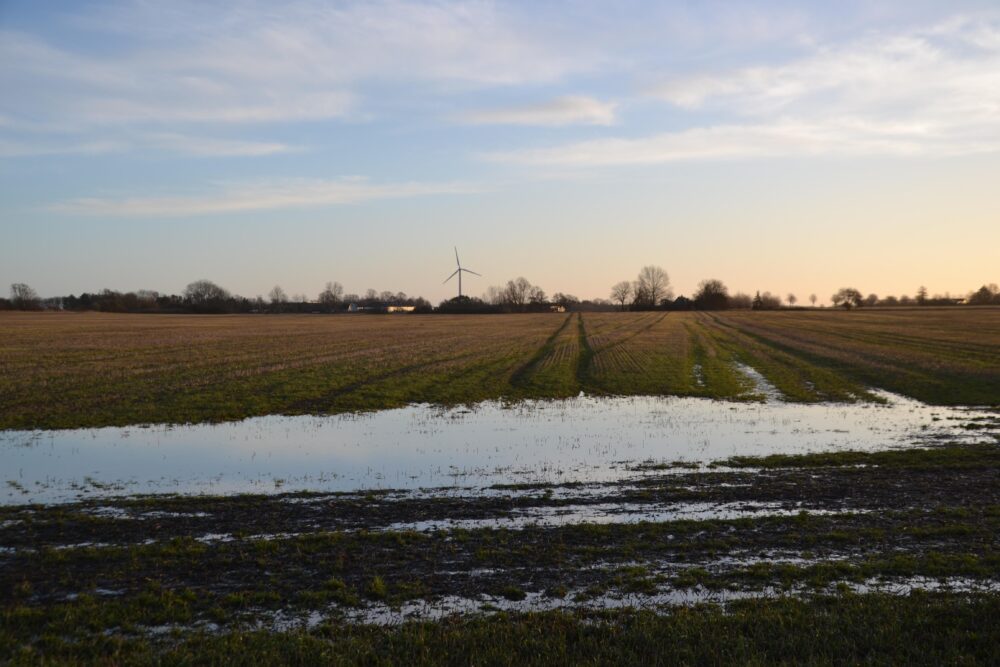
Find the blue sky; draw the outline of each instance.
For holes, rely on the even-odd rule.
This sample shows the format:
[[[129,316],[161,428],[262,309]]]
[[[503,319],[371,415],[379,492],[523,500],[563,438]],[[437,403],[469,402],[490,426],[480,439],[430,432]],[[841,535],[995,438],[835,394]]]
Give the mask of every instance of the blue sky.
[[[339,280],[349,292],[391,289],[438,300],[451,295],[452,245],[485,277],[466,281],[473,294],[522,274],[547,290],[606,298],[609,286],[652,262],[668,269],[676,292],[690,294],[701,278],[722,278],[733,290],[828,295],[845,284],[882,295],[914,292],[923,283],[933,292],[963,293],[1000,278],[1000,187],[1000,13],[987,2],[701,3],[141,2],[7,2],[0,8],[0,283],[28,282],[44,295],[114,288],[179,292],[190,281],[206,277],[248,297],[267,293],[273,285],[314,298],[327,280]]]

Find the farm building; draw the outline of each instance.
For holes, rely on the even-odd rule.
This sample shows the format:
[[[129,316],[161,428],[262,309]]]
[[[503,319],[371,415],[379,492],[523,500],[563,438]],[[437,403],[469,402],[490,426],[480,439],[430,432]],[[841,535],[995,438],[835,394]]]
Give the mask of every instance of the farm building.
[[[392,305],[386,304],[364,305],[360,305],[356,303],[351,303],[347,308],[347,312],[354,313],[411,313],[415,311],[416,307],[411,305]]]

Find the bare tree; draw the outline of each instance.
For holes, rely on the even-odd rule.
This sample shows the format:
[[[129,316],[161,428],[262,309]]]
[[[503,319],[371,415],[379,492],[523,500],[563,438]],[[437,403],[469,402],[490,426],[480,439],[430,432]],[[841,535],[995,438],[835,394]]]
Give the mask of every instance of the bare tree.
[[[766,291],[762,293],[758,291],[752,301],[751,306],[752,310],[772,310],[780,308],[781,298]]]
[[[988,285],[984,285],[976,291],[971,294],[966,298],[969,305],[988,305],[994,303],[1000,303],[1000,291],[995,283]]]
[[[275,312],[282,312],[284,305],[288,300],[288,297],[284,290],[276,284],[269,293],[269,298],[272,308]]]
[[[728,308],[729,304],[729,300],[728,289],[722,281],[715,279],[702,280],[694,296],[694,301],[695,305],[698,309],[709,310],[720,310]]]
[[[543,289],[538,286],[532,286],[529,291],[529,303],[536,305],[546,304],[547,300],[547,296]]]
[[[654,308],[670,295],[669,276],[663,268],[653,265],[647,265],[641,269],[636,281],[637,286],[635,298],[635,302],[641,307]]]
[[[797,302],[797,298],[795,294],[791,293],[789,293],[786,298],[787,301],[790,306],[794,306]]]
[[[857,289],[851,288],[842,288],[830,298],[835,307],[841,305],[846,309],[850,309],[853,307],[859,307],[864,304],[863,296]]]
[[[510,308],[514,310],[523,310],[528,302],[533,287],[531,283],[523,277],[518,277],[517,279],[509,281],[504,290],[504,303]]]
[[[632,302],[632,306],[636,308],[643,307],[649,300],[645,293],[644,288],[640,281],[636,280],[631,281]]]
[[[624,311],[626,303],[632,295],[632,284],[628,281],[622,281],[612,286],[610,296],[613,301],[619,304],[621,310]]]
[[[729,297],[729,307],[732,309],[751,309],[753,304],[753,298],[744,293],[737,293]]]
[[[184,291],[184,297],[195,311],[208,312],[220,311],[226,309],[226,301],[230,299],[230,293],[218,285],[208,280],[199,280],[188,284]]]
[[[482,297],[484,302],[495,306],[499,306],[503,304],[505,291],[503,287],[499,286],[489,286]]]
[[[812,293],[809,297],[812,306],[815,307],[817,300],[817,295]]]
[[[338,282],[327,282],[324,290],[319,295],[318,299],[319,303],[323,305],[330,310],[335,309],[342,299],[344,293],[343,286]]]
[[[22,283],[15,283],[10,286],[11,302],[14,309],[21,310],[38,310],[41,306],[41,301],[39,296],[35,290],[26,284]]]
[[[927,302],[928,292],[926,286],[920,286],[917,292],[916,299],[918,305],[923,305]]]

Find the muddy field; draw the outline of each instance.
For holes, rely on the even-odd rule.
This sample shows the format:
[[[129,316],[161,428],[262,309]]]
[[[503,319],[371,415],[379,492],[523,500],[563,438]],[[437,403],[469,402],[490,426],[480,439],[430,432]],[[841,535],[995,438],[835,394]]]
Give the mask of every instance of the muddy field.
[[[59,636],[57,655],[88,655],[109,635],[129,650],[168,649],[202,636],[225,637],[235,632],[330,634],[336,628],[448,619],[459,621],[510,613],[585,614],[645,610],[667,615],[698,603],[784,605],[791,597],[806,604],[853,595],[873,601],[927,592],[940,605],[962,609],[980,599],[992,600],[1000,590],[1000,449],[994,436],[980,444],[873,453],[724,460],[705,471],[658,465],[635,471],[633,479],[609,484],[528,485],[434,491],[215,497],[140,497],[53,506],[16,506],[0,509],[0,592],[3,596],[5,650],[17,652],[52,649],[45,637]]]

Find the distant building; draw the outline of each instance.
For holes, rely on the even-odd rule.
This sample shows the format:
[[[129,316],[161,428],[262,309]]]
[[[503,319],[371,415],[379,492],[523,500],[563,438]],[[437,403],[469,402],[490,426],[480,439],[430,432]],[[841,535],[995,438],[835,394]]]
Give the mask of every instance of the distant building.
[[[412,305],[389,305],[384,303],[371,305],[360,305],[356,303],[350,303],[347,308],[347,312],[352,313],[411,313],[415,311],[416,307]]]
[[[558,304],[550,304],[549,308],[550,312],[557,313],[565,313],[566,309],[564,305]]]

